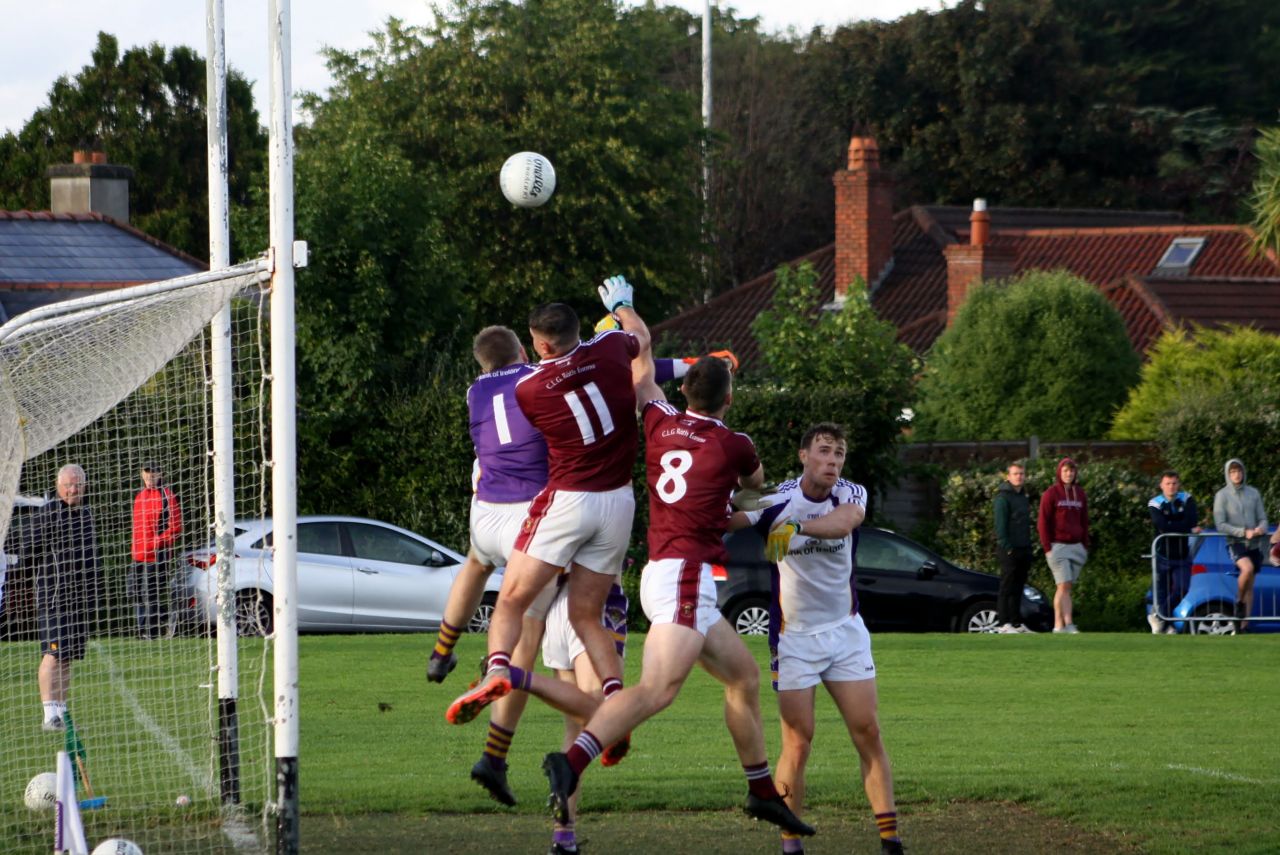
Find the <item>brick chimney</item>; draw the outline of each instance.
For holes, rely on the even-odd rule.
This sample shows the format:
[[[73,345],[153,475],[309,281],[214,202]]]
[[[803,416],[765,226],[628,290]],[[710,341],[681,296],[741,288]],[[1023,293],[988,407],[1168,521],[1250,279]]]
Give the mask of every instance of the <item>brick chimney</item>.
[[[875,287],[891,267],[893,246],[892,180],[880,167],[878,145],[873,137],[853,137],[849,144],[847,169],[838,171],[832,176],[835,187],[835,292],[837,301],[844,299],[855,277],[861,276],[869,287]]]
[[[50,181],[52,212],[78,214],[95,212],[111,217],[118,222],[127,224],[129,220],[129,184],[134,172],[129,167],[109,164],[104,152],[75,151],[73,155],[73,163],[50,166],[46,173]]]
[[[950,244],[943,249],[947,265],[947,327],[951,325],[957,312],[965,300],[972,285],[976,282],[1007,278],[1015,274],[1016,252],[1013,247],[996,245],[990,242],[990,218],[985,199],[979,198],[974,200],[973,209],[970,219],[970,244]]]

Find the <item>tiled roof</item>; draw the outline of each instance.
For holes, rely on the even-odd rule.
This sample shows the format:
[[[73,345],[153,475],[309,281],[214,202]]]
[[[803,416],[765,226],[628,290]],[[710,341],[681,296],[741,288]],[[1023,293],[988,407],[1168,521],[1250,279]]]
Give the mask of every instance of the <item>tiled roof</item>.
[[[1280,270],[1274,258],[1250,255],[1250,232],[1242,226],[1184,224],[1177,213],[1151,212],[991,208],[991,244],[1013,249],[1016,271],[1063,268],[1097,285],[1122,314],[1135,349],[1142,353],[1166,325],[1177,323],[1247,323],[1280,332]],[[871,302],[881,316],[898,326],[899,340],[924,353],[946,326],[946,263],[942,248],[951,243],[969,243],[969,209],[957,206],[914,206],[894,215],[893,265],[873,291]],[[717,297],[707,304],[654,326],[659,333],[694,344],[731,342],[745,362],[758,354],[749,322],[769,304],[773,288],[772,272]],[[1205,238],[1187,277],[1173,278],[1154,270],[1173,240],[1180,237]],[[834,243],[805,258],[822,260],[820,285],[825,295],[833,294]]]
[[[125,282],[156,281],[195,272],[203,267],[197,260],[163,244],[137,230],[96,214],[72,215],[20,211],[0,213],[0,283],[103,282]]]
[[[98,214],[55,214],[45,211],[0,211],[0,321],[33,308],[81,295],[90,290],[101,290],[182,276],[205,269],[204,263],[131,227]]]
[[[730,346],[742,362],[753,362],[759,359],[759,348],[750,327],[758,315],[769,307],[773,295],[774,276],[772,272],[720,294],[706,303],[688,310],[664,322],[653,325],[651,330],[655,344],[659,345],[666,339],[677,342],[683,347],[705,350],[721,346]],[[834,245],[829,245],[790,263],[797,265],[807,261],[813,265],[818,273],[822,300],[829,303],[834,297]]]
[[[1271,277],[1252,277],[1202,276],[1183,278],[1168,278],[1148,277],[1143,283],[1165,306],[1172,317],[1207,324],[1230,324],[1251,325],[1270,333],[1280,334],[1280,273],[1273,265]]]

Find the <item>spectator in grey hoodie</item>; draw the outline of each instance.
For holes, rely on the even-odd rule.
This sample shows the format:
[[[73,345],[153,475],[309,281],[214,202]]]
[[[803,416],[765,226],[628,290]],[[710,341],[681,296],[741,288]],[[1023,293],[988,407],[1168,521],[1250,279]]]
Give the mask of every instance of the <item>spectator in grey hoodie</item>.
[[[1214,518],[1217,531],[1226,535],[1229,552],[1240,572],[1235,610],[1238,633],[1245,630],[1252,603],[1255,575],[1262,562],[1262,552],[1268,525],[1261,495],[1257,489],[1246,484],[1246,470],[1241,460],[1233,458],[1224,465],[1227,484],[1214,495]]]

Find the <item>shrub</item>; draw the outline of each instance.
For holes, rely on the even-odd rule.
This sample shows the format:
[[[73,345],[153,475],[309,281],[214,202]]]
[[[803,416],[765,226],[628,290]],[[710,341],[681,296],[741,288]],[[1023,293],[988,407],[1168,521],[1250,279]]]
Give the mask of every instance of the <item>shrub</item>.
[[[1149,350],[1147,363],[1142,367],[1140,383],[1130,391],[1127,401],[1116,416],[1108,436],[1115,439],[1151,439],[1160,434],[1163,427],[1189,406],[1200,406],[1212,399],[1223,412],[1234,412],[1237,408],[1248,421],[1251,409],[1230,406],[1237,401],[1259,408],[1275,410],[1280,404],[1280,388],[1274,382],[1280,371],[1280,337],[1251,328],[1234,326],[1221,329],[1194,328],[1190,330],[1180,328],[1166,331]]]
[[[926,370],[919,384],[914,433],[919,440],[976,440],[1021,438],[1033,435],[1056,439],[1094,439],[1102,436],[1130,386],[1137,382],[1139,361],[1130,344],[1122,318],[1095,286],[1065,272],[1031,271],[1010,281],[978,285],[970,294],[950,327],[936,342],[926,360]]]
[[[1274,511],[1280,503],[1280,445],[1276,442],[1280,433],[1280,408],[1258,404],[1257,399],[1243,398],[1230,391],[1214,396],[1188,399],[1160,423],[1157,435],[1170,465],[1178,470],[1185,486],[1196,499],[1205,523],[1212,524],[1213,495],[1225,484],[1224,465],[1232,457],[1240,458],[1246,466],[1247,481],[1262,492],[1265,508]]]

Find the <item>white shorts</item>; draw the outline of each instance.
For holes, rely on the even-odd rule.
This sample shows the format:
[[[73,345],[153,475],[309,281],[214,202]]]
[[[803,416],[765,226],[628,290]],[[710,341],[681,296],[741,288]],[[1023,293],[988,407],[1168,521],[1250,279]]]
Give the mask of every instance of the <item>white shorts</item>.
[[[674,558],[649,561],[641,573],[641,603],[645,614],[653,625],[672,623],[692,628],[705,637],[712,626],[723,618],[717,606],[717,593],[710,564],[692,562]]]
[[[560,574],[550,580],[532,602],[525,612],[524,617],[546,622],[550,620],[549,613],[560,587]]]
[[[495,567],[506,565],[524,521],[528,514],[530,502],[512,503],[496,503],[484,502],[473,496],[470,511],[470,537],[472,554],[483,563]]]
[[[630,537],[635,507],[634,493],[630,484],[607,492],[587,492],[546,489],[534,499],[515,543],[516,548],[541,561],[561,567],[576,563],[593,572],[605,575],[617,575],[621,573]]]
[[[775,690],[798,690],[810,688],[822,682],[854,682],[875,678],[875,667],[871,650],[871,639],[861,615],[853,615],[833,628],[811,634],[797,635],[784,632],[778,636],[778,645],[772,665]]]
[[[561,671],[574,670],[576,659],[586,651],[569,618],[568,599],[569,584],[552,586],[554,595],[546,615],[546,628],[543,636],[542,649],[543,663],[550,669]],[[627,599],[620,586],[615,585],[607,597],[601,621],[614,638],[617,651],[620,657],[624,656],[627,627]]]
[[[471,554],[484,564],[494,567],[505,566],[527,514],[530,502],[516,503],[490,503],[479,500],[473,496],[470,517]],[[526,617],[544,621],[556,591],[556,581],[554,577],[533,602],[525,613]]]

